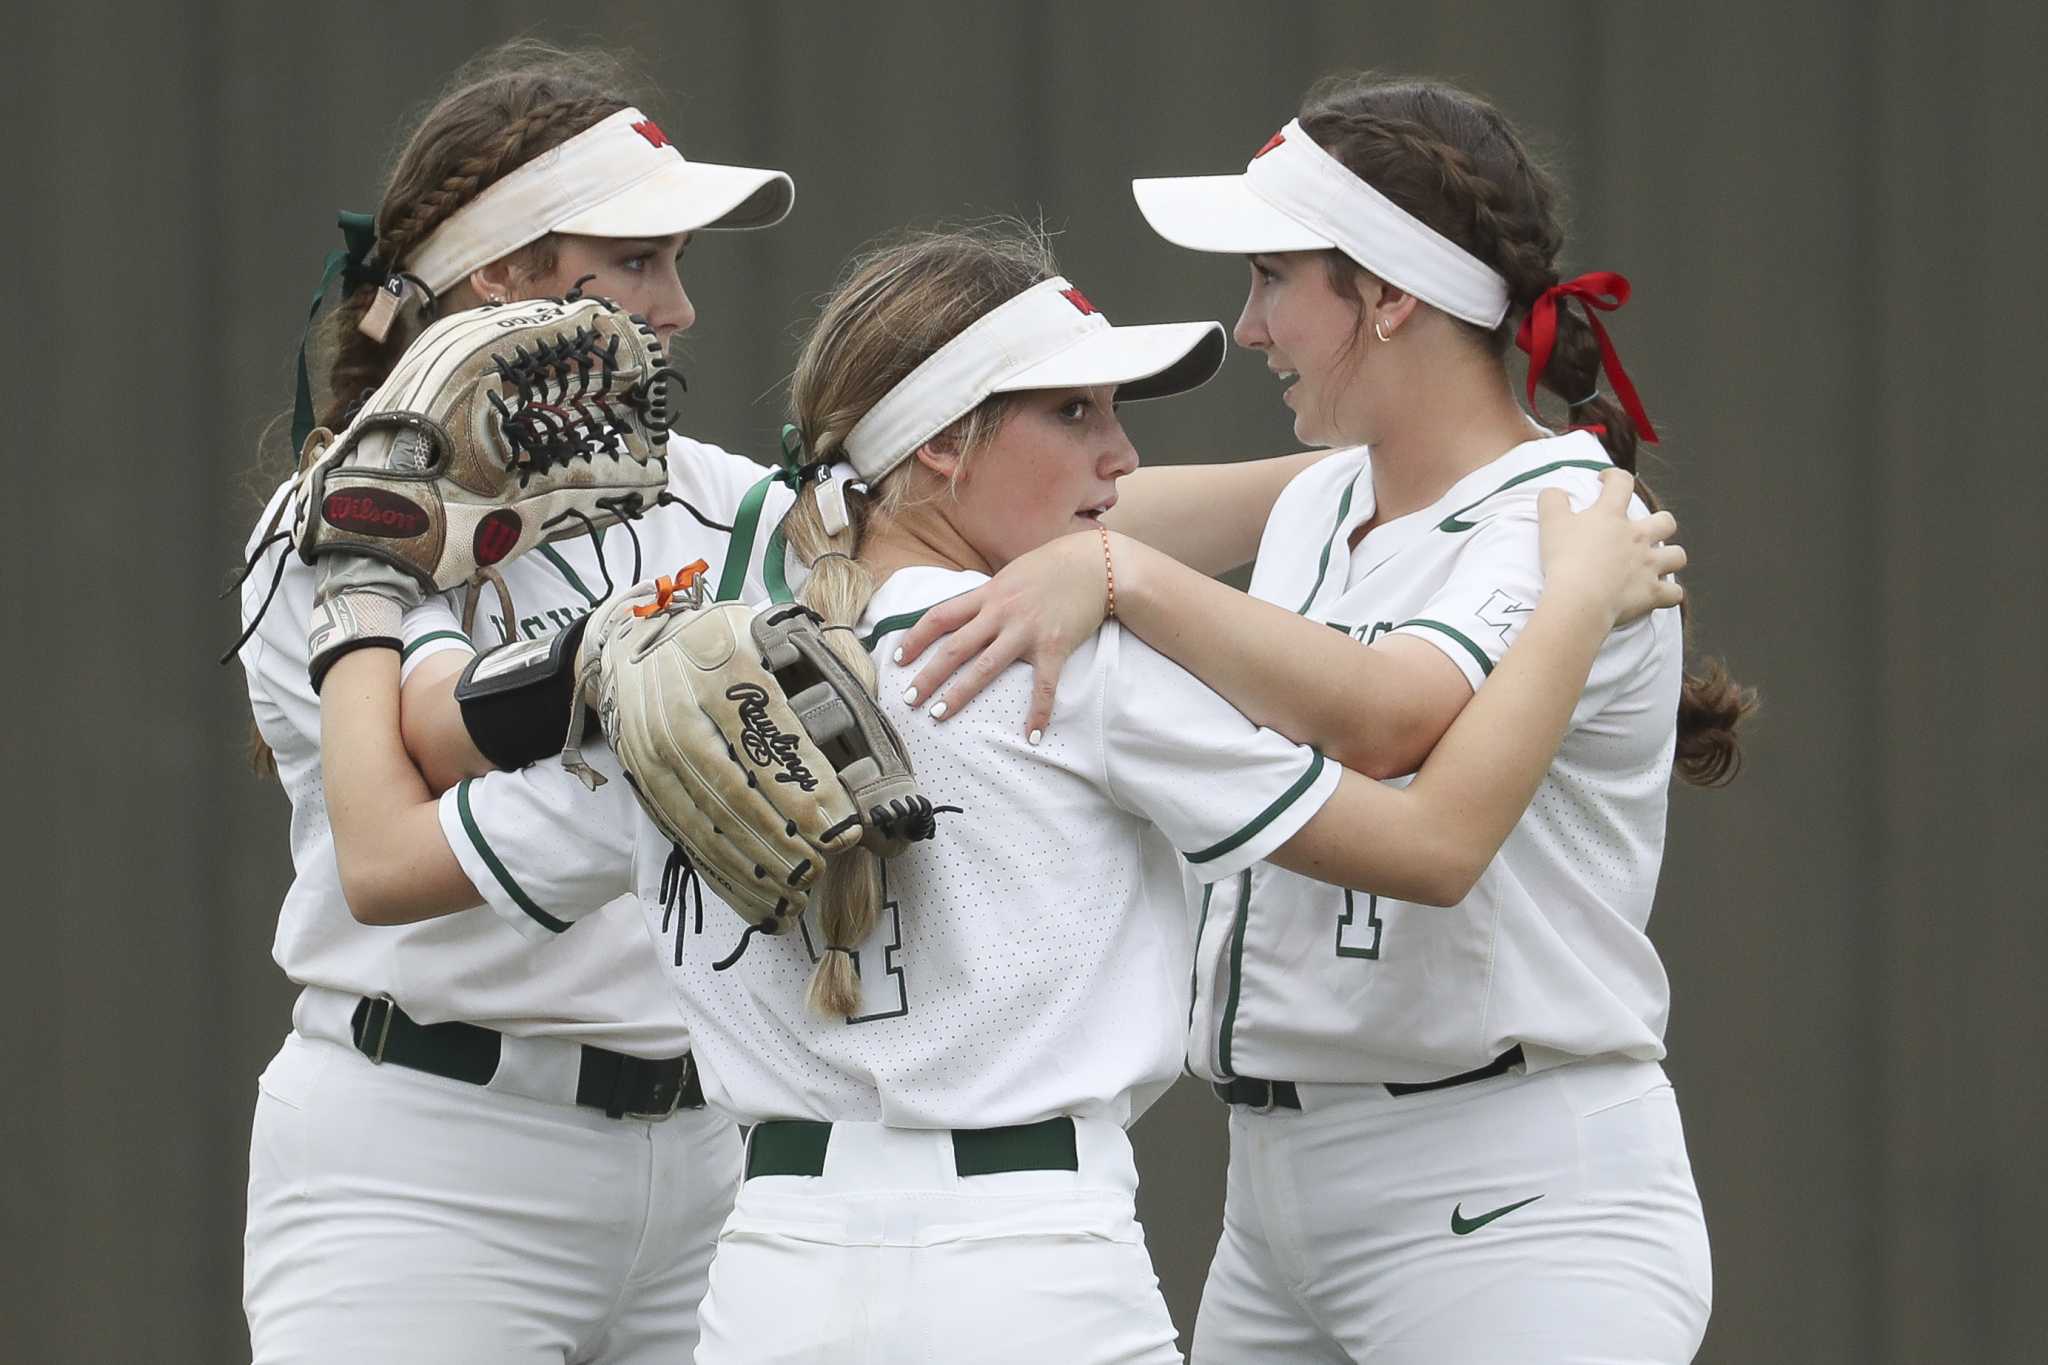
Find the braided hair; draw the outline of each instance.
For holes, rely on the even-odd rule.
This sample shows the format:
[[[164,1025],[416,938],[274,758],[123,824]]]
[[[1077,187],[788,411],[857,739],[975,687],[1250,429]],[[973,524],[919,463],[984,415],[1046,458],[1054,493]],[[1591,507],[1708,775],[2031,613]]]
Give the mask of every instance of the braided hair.
[[[517,39],[490,50],[460,71],[421,119],[396,160],[376,215],[374,258],[385,271],[404,270],[412,253],[445,221],[505,175],[629,105],[622,66],[604,53],[563,51],[532,39]],[[316,407],[317,424],[337,429],[347,408],[384,380],[427,318],[394,327],[381,343],[357,327],[378,293],[376,281],[363,281],[345,294],[323,324],[321,338],[332,357],[325,371],[326,393]],[[545,238],[515,253],[520,274],[543,275],[553,266],[553,242]]]
[[[490,49],[459,70],[418,121],[393,165],[377,212],[373,259],[386,271],[405,269],[410,255],[449,217],[506,174],[629,105],[627,68],[617,59],[598,50],[567,50],[522,37]],[[314,371],[320,382],[314,412],[316,425],[339,430],[349,409],[382,383],[430,317],[402,317],[380,343],[358,328],[378,292],[377,280],[364,279],[348,287],[318,325],[311,346],[328,361]],[[541,276],[554,268],[554,241],[546,237],[514,254],[514,265],[522,276]],[[260,774],[275,773],[274,759],[252,722],[247,748],[249,763]],[[267,430],[253,480],[267,490],[272,434],[283,426],[281,418]]]
[[[1058,272],[1045,236],[1019,221],[999,220],[955,229],[904,233],[865,250],[850,263],[805,342],[791,385],[790,411],[812,462],[843,460],[845,437],[869,410],[926,359],[993,308]],[[857,556],[865,532],[908,508],[914,462],[906,461],[872,484],[869,495],[848,497],[849,526],[829,536],[819,508],[816,482],[806,483],[781,526],[790,549],[811,571],[799,598],[829,625],[857,624],[878,586]],[[883,892],[879,860],[863,849],[834,860],[821,887],[819,923],[829,949],[852,949],[868,937],[879,918]],[[857,1014],[861,995],[858,975],[848,951],[826,951],[814,971],[808,999],[811,1009],[828,1016]],[[1010,410],[1009,400],[997,394],[943,432],[959,448],[961,467],[994,437]],[[824,638],[872,692],[877,682],[873,662],[854,633],[830,630]]]
[[[1440,81],[1350,75],[1330,78],[1310,88],[1298,119],[1319,146],[1392,202],[1496,271],[1508,283],[1509,309],[1501,324],[1489,331],[1464,322],[1494,357],[1504,359],[1522,320],[1543,293],[1560,282],[1565,237],[1563,192],[1503,115],[1483,99]],[[1719,660],[1707,659],[1686,675],[1679,705],[1676,770],[1687,782],[1705,786],[1725,785],[1741,767],[1737,728],[1757,707],[1755,692],[1736,683]],[[1599,391],[1602,351],[1582,305],[1568,300],[1558,308],[1556,341],[1539,384],[1566,402],[1571,424],[1593,428],[1616,466],[1637,472],[1639,432],[1621,404]],[[1325,259],[1333,289],[1362,303],[1358,265],[1332,250]],[[1639,477],[1638,492],[1654,511],[1659,502]]]

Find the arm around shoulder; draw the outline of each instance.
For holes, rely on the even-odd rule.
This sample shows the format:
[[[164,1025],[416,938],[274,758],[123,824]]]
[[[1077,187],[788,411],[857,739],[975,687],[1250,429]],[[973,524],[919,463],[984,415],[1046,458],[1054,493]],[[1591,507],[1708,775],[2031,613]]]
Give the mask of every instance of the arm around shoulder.
[[[1294,478],[1334,452],[1330,450],[1314,450],[1291,455],[1214,464],[1146,466],[1122,478],[1117,504],[1103,520],[1113,529],[1145,543],[1206,574],[1221,574],[1250,562],[1258,549],[1269,515],[1282,490]]]
[[[1573,515],[1561,490],[1547,490],[1539,503],[1545,590],[1521,633],[1406,788],[1397,789],[1347,775],[1336,794],[1273,861],[1320,880],[1427,904],[1453,905],[1469,894],[1536,794],[1569,727],[1602,645],[1616,625],[1657,607],[1676,605],[1683,593],[1667,577],[1685,563],[1683,549],[1664,543],[1675,527],[1666,513],[1629,521],[1626,503],[1632,480],[1611,470],[1592,509]]]

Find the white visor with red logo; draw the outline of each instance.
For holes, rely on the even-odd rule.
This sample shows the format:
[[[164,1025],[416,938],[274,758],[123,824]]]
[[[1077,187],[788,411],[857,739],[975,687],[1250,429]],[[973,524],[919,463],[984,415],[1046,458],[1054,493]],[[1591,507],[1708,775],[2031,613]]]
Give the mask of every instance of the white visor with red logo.
[[[1216,321],[1115,326],[1066,279],[1057,276],[1039,283],[988,312],[935,352],[878,401],[850,432],[843,446],[852,470],[869,482],[881,478],[916,450],[997,393],[1115,385],[1119,401],[1163,397],[1198,387],[1218,372],[1226,351],[1224,330]]]
[[[788,215],[794,200],[793,181],[781,171],[688,161],[650,118],[630,107],[614,114],[506,174],[443,223],[400,266],[438,293],[456,284],[473,271],[553,232],[612,238],[658,237],[704,229],[743,229],[770,226]]]
[[[1170,242],[1196,250],[1243,255],[1336,249],[1386,282],[1459,319],[1491,330],[1508,311],[1508,287],[1496,271],[1392,202],[1317,145],[1297,121],[1291,121],[1255,155],[1242,175],[1134,179],[1133,194],[1150,225]]]

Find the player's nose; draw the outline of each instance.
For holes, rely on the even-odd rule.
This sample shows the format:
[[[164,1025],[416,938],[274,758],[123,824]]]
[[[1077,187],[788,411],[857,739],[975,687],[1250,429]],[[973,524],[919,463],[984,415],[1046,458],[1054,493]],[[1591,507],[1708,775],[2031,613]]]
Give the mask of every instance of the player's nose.
[[[674,334],[688,330],[697,321],[697,313],[680,278],[680,272],[672,265],[663,274],[647,312],[648,321],[665,342]]]
[[[1136,471],[1140,465],[1140,456],[1119,421],[1109,442],[1098,462],[1098,473],[1103,478],[1113,480]]]
[[[1266,326],[1263,309],[1259,304],[1255,295],[1248,295],[1246,302],[1232,330],[1232,338],[1237,345],[1246,349],[1261,350],[1271,346],[1271,339]]]

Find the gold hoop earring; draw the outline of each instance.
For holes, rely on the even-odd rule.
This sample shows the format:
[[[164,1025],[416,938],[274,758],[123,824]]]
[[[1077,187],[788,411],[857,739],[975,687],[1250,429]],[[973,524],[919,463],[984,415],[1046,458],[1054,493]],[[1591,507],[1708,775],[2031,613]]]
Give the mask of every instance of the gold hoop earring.
[[[1385,323],[1381,320],[1376,320],[1373,328],[1374,334],[1381,343],[1391,342],[1391,334],[1385,330]]]

